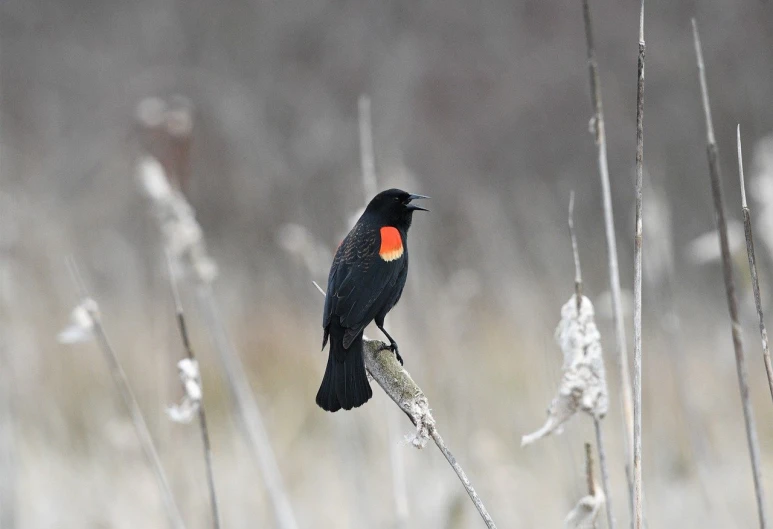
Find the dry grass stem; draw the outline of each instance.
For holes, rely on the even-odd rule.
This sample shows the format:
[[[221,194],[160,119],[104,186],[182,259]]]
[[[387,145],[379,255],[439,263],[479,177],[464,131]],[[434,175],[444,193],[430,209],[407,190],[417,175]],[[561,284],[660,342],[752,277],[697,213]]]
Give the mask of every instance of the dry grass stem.
[[[594,425],[596,436],[597,449],[599,454],[599,462],[602,479],[602,484],[605,500],[608,529],[615,529],[615,523],[610,502],[610,492],[605,445],[603,438],[600,418],[594,416]],[[570,194],[570,199],[568,217],[568,224],[572,249],[575,271],[575,293],[577,301],[577,310],[580,312],[582,296],[582,279],[581,266],[579,254],[579,247],[574,226],[574,201],[575,195],[573,191]],[[591,488],[592,481],[589,481],[589,492],[592,497],[595,493]],[[588,455],[588,464],[590,467],[591,462],[590,455]],[[588,469],[588,475],[593,474]]]
[[[606,241],[607,240],[609,277],[615,328],[617,361],[620,373],[622,406],[624,425],[625,466],[629,492],[629,500],[633,499],[633,485],[630,462],[633,433],[633,408],[631,384],[628,362],[617,251],[610,183],[608,166],[604,116],[602,104],[600,82],[594,44],[589,4],[589,0],[582,0],[583,15],[585,29],[591,96],[594,113],[591,126],[598,152],[598,163],[601,182]]]
[[[601,421],[598,419],[594,419],[594,425],[601,477],[602,481],[602,488],[604,492],[606,513],[608,529],[615,529],[616,525],[610,501],[610,490],[608,468],[605,445],[603,438],[603,432],[601,426]]]
[[[773,399],[773,368],[770,355],[768,335],[764,321],[754,247],[751,217],[750,211],[746,199],[741,141],[740,124],[737,130],[737,141],[738,163],[741,193],[742,199],[742,211],[744,222],[744,227],[748,260],[756,309],[758,314],[763,353],[763,359],[768,380],[771,396]]]
[[[643,524],[642,491],[642,329],[642,267],[643,233],[643,145],[644,138],[643,127],[645,46],[644,35],[644,0],[642,0],[640,10],[637,76],[636,146],[635,221],[634,252],[634,316],[633,320],[634,332],[634,417],[633,472],[634,487],[632,520],[634,529],[641,529]]]
[[[592,449],[591,444],[586,442],[584,446],[585,446],[586,465],[586,480],[588,489],[588,493],[592,496],[595,495],[595,481],[593,472],[593,468]]]
[[[448,448],[437,430],[427,399],[423,392],[383,342],[375,340],[370,340],[364,337],[364,347],[363,351],[366,368],[371,377],[380,385],[385,392],[409,418],[417,429],[409,438],[411,445],[419,449],[424,448],[430,438],[434,441],[462,483],[471,500],[489,529],[496,529],[496,526],[480,498],[477,494],[463,469]],[[319,285],[312,281],[322,295],[326,295]]]
[[[139,163],[138,178],[152,202],[163,237],[164,249],[171,258],[175,271],[183,271],[196,288],[197,303],[213,342],[228,383],[227,388],[234,403],[243,433],[261,471],[278,526],[282,529],[297,529],[297,524],[259,407],[252,392],[244,366],[230,338],[220,315],[212,289],[212,283],[217,275],[217,266],[207,252],[202,230],[195,218],[195,212],[182,193],[172,187],[160,163],[151,158],[145,158]]]
[[[579,311],[582,295],[582,277],[580,259],[577,239],[574,227],[574,205],[575,195],[573,190],[570,195],[568,218],[568,224],[573,254],[573,258],[575,270],[575,293],[577,301],[577,306]]]
[[[581,499],[567,516],[564,522],[565,529],[595,529],[599,512],[601,508],[605,503],[604,493],[596,487],[593,471],[593,466],[592,451],[590,443],[585,443],[586,469],[586,478],[588,489],[588,494]]]
[[[184,529],[185,525],[181,513],[172,493],[170,485],[139,405],[125,373],[107,335],[102,323],[99,309],[95,301],[90,297],[73,260],[68,258],[68,265],[79,290],[82,301],[79,306],[82,310],[81,316],[86,332],[91,332],[104,356],[111,376],[116,388],[126,407],[146,458],[157,479],[170,524],[174,529]]]
[[[236,406],[240,423],[261,471],[268,494],[274,510],[278,526],[283,529],[298,529],[294,514],[262,415],[251,389],[244,366],[222,320],[210,284],[199,285],[196,291],[198,304],[217,351],[228,382],[229,393]]]
[[[200,389],[198,408],[198,415],[203,447],[212,518],[213,529],[220,529],[220,517],[214,478],[211,444],[203,399],[203,393]],[[186,357],[190,362],[197,362],[191,346],[184,314],[171,261],[168,257],[170,281],[178,327],[185,351]],[[199,388],[202,388],[199,377]]]
[[[462,483],[471,500],[489,529],[496,529],[495,524],[463,469],[445,444],[437,429],[435,421],[431,413],[427,398],[405,369],[399,363],[394,355],[382,341],[366,340],[364,350],[366,369],[387,394],[409,418],[417,428],[410,441],[415,448],[423,448],[431,437]]]
[[[715,214],[720,240],[723,273],[728,307],[731,321],[731,329],[736,362],[738,379],[753,475],[760,527],[764,529],[768,527],[761,469],[760,451],[756,426],[749,395],[748,373],[745,360],[732,267],[732,260],[729,248],[727,224],[726,220],[717,147],[713,128],[702,49],[696,21],[692,20],[694,41],[704,113],[706,123],[708,164]]]

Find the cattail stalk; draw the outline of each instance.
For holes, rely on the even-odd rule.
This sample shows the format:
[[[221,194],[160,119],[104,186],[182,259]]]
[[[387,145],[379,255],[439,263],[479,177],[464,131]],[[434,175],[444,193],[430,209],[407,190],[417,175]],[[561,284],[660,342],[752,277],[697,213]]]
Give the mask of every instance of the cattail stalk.
[[[719,234],[725,290],[731,323],[731,329],[740,391],[757,504],[760,527],[764,529],[768,527],[762,478],[760,452],[757,431],[749,394],[748,374],[744,353],[732,267],[732,259],[730,254],[718,155],[718,151],[714,134],[702,49],[696,20],[692,18],[693,35],[707,135],[707,154],[714,209]]]
[[[615,529],[615,522],[610,501],[610,492],[608,471],[605,446],[601,426],[601,419],[594,416],[594,426],[596,437],[597,450],[599,455],[599,463],[602,480],[602,488],[605,496],[606,510],[608,529]],[[574,228],[574,193],[572,190],[570,197],[568,217],[568,221],[575,271],[575,293],[577,301],[577,313],[580,314],[582,302],[582,277],[577,238]],[[595,492],[592,488],[592,461],[589,454],[588,457],[589,494],[595,497]],[[590,448],[586,443],[586,451]]]
[[[147,157],[138,162],[138,180],[152,202],[163,240],[164,249],[172,258],[175,268],[184,271],[186,277],[195,288],[197,304],[212,340],[227,381],[227,386],[243,434],[260,470],[274,513],[277,526],[281,529],[297,529],[298,527],[261,412],[251,388],[244,365],[226,329],[213,293],[212,284],[217,275],[217,265],[208,253],[201,227],[195,219],[195,212],[182,193],[171,185],[165,170],[155,158]]]
[[[127,377],[103,326],[97,305],[90,297],[73,260],[68,258],[68,265],[78,288],[84,305],[88,312],[93,333],[106,361],[114,384],[126,407],[146,458],[157,479],[170,524],[174,529],[185,529],[185,525],[179,508],[175,500],[166,474],[139,405]]]
[[[643,525],[642,486],[642,262],[643,240],[643,140],[644,67],[645,55],[644,26],[644,0],[642,0],[640,10],[637,77],[636,161],[635,203],[636,201],[634,248],[634,382],[634,432],[633,455],[633,474],[634,488],[632,520],[634,529],[641,529]]]
[[[432,439],[447,461],[457,475],[488,529],[497,529],[494,522],[463,469],[446,445],[439,433],[427,399],[420,387],[415,383],[411,376],[397,360],[395,355],[383,342],[369,339],[363,336],[364,342],[363,354],[367,371],[386,393],[408,417],[416,427],[416,431],[410,439],[411,445],[419,449],[424,448],[430,438]],[[324,297],[325,292],[316,281],[311,282]]]
[[[773,367],[771,364],[768,335],[764,321],[754,247],[751,218],[750,210],[747,203],[746,197],[743,166],[740,126],[739,124],[737,131],[737,142],[738,164],[741,193],[746,245],[754,298],[759,320],[759,325],[762,343],[763,353],[763,359],[768,380],[771,396],[773,399]]]
[[[203,447],[207,482],[210,500],[213,529],[220,529],[220,517],[216,491],[215,487],[210,438],[204,403],[202,398],[198,406],[199,423]],[[170,281],[174,304],[176,317],[181,338],[187,358],[195,363],[196,360],[187,330],[187,326],[171,260],[167,256],[167,260],[169,267]]]
[[[580,499],[576,505],[566,517],[564,521],[564,529],[596,529],[598,513],[606,499],[602,491],[598,489],[594,478],[592,450],[590,443],[585,443],[585,471],[588,494]]]
[[[366,340],[364,350],[365,364],[368,371],[387,394],[409,418],[416,427],[416,432],[412,440],[413,447],[422,448],[430,438],[432,439],[447,461],[457,475],[488,529],[496,529],[496,526],[481,499],[476,492],[466,473],[446,445],[438,430],[425,395],[406,370],[399,363],[394,355],[382,341]]]
[[[295,517],[262,415],[251,389],[244,366],[222,320],[210,284],[199,284],[196,289],[197,301],[205,323],[209,330],[227,379],[229,391],[237,409],[241,427],[261,470],[262,475],[274,512],[278,526],[282,529],[299,529]]]
[[[609,277],[615,328],[617,361],[620,373],[622,406],[624,426],[625,468],[629,491],[629,500],[633,502],[633,484],[631,470],[631,452],[633,433],[633,407],[630,375],[629,371],[624,323],[614,220],[608,164],[604,117],[601,96],[601,90],[588,0],[582,0],[591,96],[594,113],[592,128],[598,153],[598,164],[601,182],[603,208],[608,257]]]

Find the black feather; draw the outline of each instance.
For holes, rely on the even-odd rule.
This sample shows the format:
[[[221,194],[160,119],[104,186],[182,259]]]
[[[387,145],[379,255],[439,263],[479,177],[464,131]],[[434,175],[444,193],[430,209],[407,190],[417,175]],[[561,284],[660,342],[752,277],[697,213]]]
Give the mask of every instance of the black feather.
[[[363,330],[374,319],[382,330],[384,317],[400,299],[407,278],[408,260],[407,235],[415,209],[408,207],[411,200],[418,197],[395,189],[380,193],[375,197],[337,250],[329,273],[323,320],[323,349],[329,338],[330,352],[324,377],[316,399],[318,405],[328,411],[358,407],[371,398],[372,394],[365,369],[362,338]],[[402,255],[388,262],[379,255],[381,244],[381,228],[390,227],[398,230],[403,249]]]

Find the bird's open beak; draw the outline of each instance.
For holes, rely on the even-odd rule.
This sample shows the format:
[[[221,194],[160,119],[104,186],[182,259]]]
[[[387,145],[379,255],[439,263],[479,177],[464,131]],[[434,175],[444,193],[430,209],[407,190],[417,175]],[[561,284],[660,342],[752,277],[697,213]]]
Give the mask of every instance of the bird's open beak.
[[[412,211],[417,210],[426,211],[430,211],[423,207],[410,203],[411,201],[421,199],[429,199],[430,197],[422,195],[415,194],[411,194],[408,198],[408,202],[409,202],[406,206],[407,209]]]

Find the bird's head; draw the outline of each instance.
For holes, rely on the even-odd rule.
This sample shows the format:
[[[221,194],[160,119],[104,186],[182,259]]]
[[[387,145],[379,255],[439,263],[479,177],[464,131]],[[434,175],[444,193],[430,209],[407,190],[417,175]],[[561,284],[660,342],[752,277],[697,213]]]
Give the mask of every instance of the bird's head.
[[[430,211],[425,208],[413,203],[414,200],[423,199],[428,199],[429,197],[416,194],[411,194],[405,191],[398,189],[389,189],[378,194],[372,199],[365,210],[365,214],[372,218],[381,222],[385,225],[389,225],[406,228],[410,227],[413,212],[418,210],[425,211]]]

